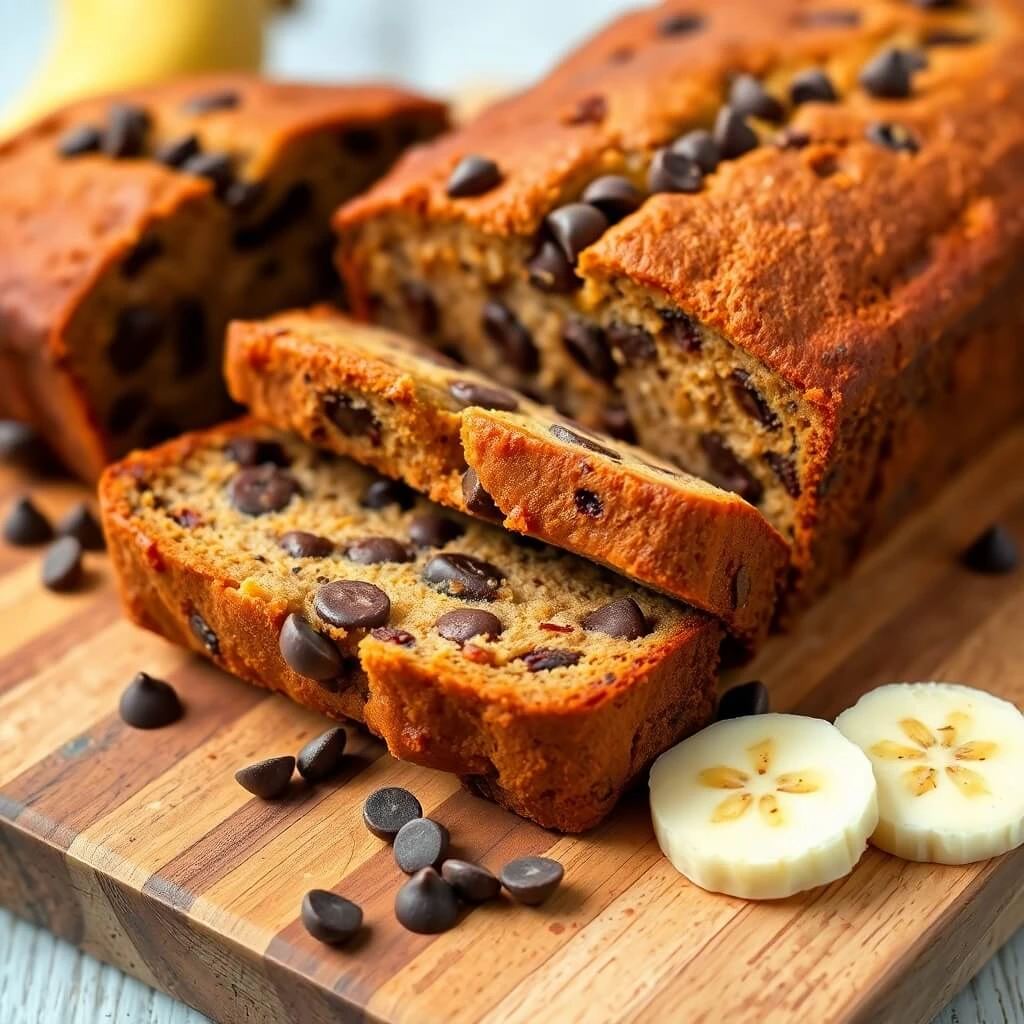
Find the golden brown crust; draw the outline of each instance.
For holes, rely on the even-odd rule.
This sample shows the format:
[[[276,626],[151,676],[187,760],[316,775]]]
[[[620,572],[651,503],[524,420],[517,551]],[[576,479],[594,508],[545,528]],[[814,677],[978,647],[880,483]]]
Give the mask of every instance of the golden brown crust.
[[[494,387],[484,378],[462,367],[439,365],[436,356],[391,331],[363,326],[327,309],[284,314],[261,322],[234,322],[229,330],[225,364],[230,393],[259,420],[367,464],[460,511],[482,514],[466,505],[462,478],[471,468],[503,516],[505,527],[587,557],[719,617],[753,648],[767,634],[788,556],[787,544],[756,509],[732,493],[718,490],[612,438],[588,433],[583,438],[615,453],[614,459],[549,433],[551,425],[569,426],[558,413],[511,392],[502,394],[516,405],[515,411],[490,410],[452,397],[451,386]],[[355,403],[372,423],[360,431],[331,420],[330,402]],[[581,509],[581,495],[597,505],[593,515]]]
[[[591,678],[583,671],[574,680],[527,693],[512,681],[468,658],[412,650],[365,635],[356,639],[359,667],[328,687],[298,675],[284,663],[277,643],[282,623],[294,606],[294,597],[241,578],[237,569],[218,567],[216,553],[205,552],[172,524],[140,517],[140,502],[156,506],[168,499],[177,469],[213,447],[219,452],[231,438],[266,434],[248,420],[201,434],[189,435],[149,452],[137,453],[107,469],[99,485],[104,524],[126,612],[133,621],[207,657],[242,679],[280,692],[327,715],[365,721],[397,757],[460,774],[498,802],[548,827],[577,832],[593,826],[610,810],[625,787],[669,744],[707,723],[713,709],[720,626],[703,615],[684,611],[610,677]],[[188,625],[197,612],[217,640],[213,651]],[[571,574],[571,558],[552,554],[553,588],[562,573]],[[508,544],[508,559],[514,558],[515,545]]]

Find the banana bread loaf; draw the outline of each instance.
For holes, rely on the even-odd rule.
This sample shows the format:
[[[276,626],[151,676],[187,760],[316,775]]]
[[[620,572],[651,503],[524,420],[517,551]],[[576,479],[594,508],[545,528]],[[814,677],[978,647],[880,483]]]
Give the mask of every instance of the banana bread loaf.
[[[127,612],[135,622],[205,655],[240,678],[281,692],[323,713],[362,720],[401,758],[460,774],[479,791],[548,827],[577,832],[597,823],[629,782],[663,749],[710,720],[721,627],[715,620],[638,587],[570,555],[431,505],[406,488],[336,456],[320,453],[294,438],[245,421],[176,440],[111,466],[100,481],[104,524]]]
[[[605,422],[689,470],[741,492],[793,541],[793,589],[806,597],[841,575],[863,547],[881,536],[1024,408],[1024,33],[1020,0],[690,0],[630,14],[585,45],[534,89],[500,103],[454,134],[406,158],[376,189],[341,210],[335,222],[343,237],[339,258],[361,312],[450,348],[505,383],[531,391],[590,424]]]
[[[767,634],[788,555],[787,544],[755,507],[627,444],[571,424],[553,410],[501,387],[394,332],[358,324],[326,307],[253,322],[234,322],[227,333],[226,372],[230,394],[264,424],[293,431],[320,447],[349,456],[407,484],[439,502],[582,555],[717,616],[752,648]]]
[[[71,469],[93,479],[111,456],[223,416],[231,409],[221,379],[222,336],[229,317],[261,314],[333,293],[329,215],[335,206],[376,179],[409,143],[437,134],[446,121],[442,106],[390,88],[345,88],[275,83],[237,74],[180,81],[82,103],[46,118],[0,146],[0,414],[36,423]]]

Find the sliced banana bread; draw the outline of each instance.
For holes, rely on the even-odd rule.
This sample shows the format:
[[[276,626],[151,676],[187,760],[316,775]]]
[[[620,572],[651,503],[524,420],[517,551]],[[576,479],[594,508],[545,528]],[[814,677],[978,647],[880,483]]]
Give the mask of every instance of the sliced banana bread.
[[[788,545],[758,510],[736,495],[710,485],[628,444],[593,433],[519,394],[490,384],[487,379],[392,331],[362,325],[324,307],[256,322],[234,322],[229,329],[225,367],[230,393],[259,420],[396,477],[440,503],[488,519],[599,562],[715,615],[752,647],[767,633],[788,556]]]
[[[404,486],[287,435],[244,421],[184,437],[111,466],[100,481],[104,524],[127,612],[134,621],[204,655],[243,679],[284,693],[326,714],[363,720],[399,758],[457,773],[482,793],[546,826],[577,832],[598,823],[624,789],[660,751],[710,720],[722,629],[716,620],[642,589],[571,555],[432,505]]]

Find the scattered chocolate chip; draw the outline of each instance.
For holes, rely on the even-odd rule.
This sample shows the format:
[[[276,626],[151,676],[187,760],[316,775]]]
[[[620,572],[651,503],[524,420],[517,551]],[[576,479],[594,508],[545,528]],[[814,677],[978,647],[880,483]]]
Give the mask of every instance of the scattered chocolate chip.
[[[448,859],[442,864],[441,874],[445,881],[453,888],[460,899],[467,903],[483,903],[497,898],[500,892],[501,886],[500,880],[484,867],[470,862],[458,859]]]
[[[128,725],[138,729],[153,729],[165,727],[177,721],[182,717],[184,710],[176,692],[172,686],[165,681],[154,678],[144,672],[138,672],[122,694],[119,703],[119,713],[122,720]]]
[[[71,158],[97,152],[100,148],[103,140],[102,133],[93,125],[80,125],[69,130],[62,135],[58,143],[58,154],[63,158]]]
[[[504,520],[504,514],[497,506],[492,497],[484,488],[480,481],[476,470],[470,467],[463,474],[461,487],[465,510],[474,515],[491,521],[500,522]]]
[[[177,169],[200,152],[200,143],[197,134],[191,133],[161,144],[154,151],[154,158],[159,162],[167,166]]]
[[[412,793],[401,787],[386,787],[375,790],[365,801],[362,812],[364,824],[371,833],[382,840],[392,842],[404,825],[411,821],[422,817],[423,812],[421,804]]]
[[[271,800],[283,796],[289,786],[295,768],[296,760],[292,755],[269,758],[249,765],[235,772],[234,779],[247,791],[264,800]]]
[[[546,228],[571,264],[575,265],[581,252],[599,239],[607,229],[609,225],[607,218],[599,209],[586,203],[576,202],[567,204],[552,211],[545,220]]]
[[[271,464],[281,467],[289,467],[291,461],[284,449],[278,442],[248,437],[236,437],[231,439],[226,448],[227,455],[241,467],[253,467],[265,464]]]
[[[791,102],[796,106],[811,102],[833,103],[838,101],[838,94],[829,76],[823,71],[819,69],[809,69],[798,74],[794,77],[790,85],[790,94]]]
[[[102,139],[102,151],[115,159],[141,156],[144,150],[151,119],[143,108],[127,104],[114,104],[109,108],[107,126]]]
[[[542,238],[539,243],[537,250],[527,263],[527,269],[531,283],[536,287],[544,291],[556,294],[568,294],[582,286],[582,281],[576,274],[573,265],[567,258],[559,245],[549,238]]]
[[[651,633],[651,626],[634,598],[620,598],[604,605],[585,616],[580,622],[585,631],[598,632],[619,639],[634,640]]]
[[[131,279],[137,276],[164,252],[164,246],[160,238],[151,235],[143,237],[130,248],[122,261],[120,269],[123,277],[127,279]]]
[[[741,116],[752,117],[776,123],[782,122],[785,118],[785,109],[782,103],[768,92],[757,78],[749,74],[740,74],[733,81],[730,88],[729,105]]]
[[[54,532],[49,521],[28,496],[21,496],[15,501],[4,522],[3,535],[5,542],[15,546],[32,546],[46,543],[52,539]]]
[[[806,131],[789,126],[784,129],[773,138],[772,143],[776,148],[783,150],[800,150],[806,148],[811,142],[811,135]]]
[[[743,464],[729,447],[721,435],[713,432],[702,435],[700,439],[701,446],[712,470],[721,486],[738,494],[752,504],[757,505],[763,497],[763,487],[747,466]]]
[[[542,904],[553,894],[560,884],[564,875],[563,865],[551,858],[531,856],[516,859],[505,865],[500,871],[500,881],[515,901],[525,905],[534,906]]]
[[[61,537],[53,542],[47,550],[42,563],[42,581],[45,587],[56,592],[65,592],[77,589],[83,578],[83,547],[75,537]]]
[[[85,550],[99,551],[105,549],[106,543],[102,528],[87,504],[81,502],[74,506],[58,524],[56,532],[60,535],[75,537],[82,545]]]
[[[209,354],[207,343],[207,328],[205,308],[202,302],[196,298],[182,297],[175,302],[173,315],[175,344],[176,374],[179,379],[187,379],[195,375],[207,367]]]
[[[549,433],[559,441],[577,446],[608,458],[616,462],[622,462],[622,455],[617,451],[602,444],[597,441],[562,424],[555,424],[549,426]]]
[[[45,473],[55,468],[53,456],[42,437],[33,426],[13,420],[0,420],[0,463],[17,467],[30,472]]]
[[[141,369],[150,359],[162,341],[166,325],[165,317],[157,310],[147,305],[132,305],[123,307],[118,313],[113,336],[107,349],[107,358],[116,372],[121,375],[131,375]]]
[[[647,175],[647,187],[651,193],[697,193],[703,188],[703,172],[695,161],[669,148],[662,148],[654,153]]]
[[[304,218],[313,205],[314,195],[312,186],[306,182],[298,182],[290,187],[277,203],[259,220],[238,228],[232,237],[233,245],[240,250],[249,250],[263,247],[282,234],[294,224]]]
[[[343,727],[333,727],[306,743],[297,755],[297,768],[300,776],[308,782],[313,783],[322,781],[337,773],[341,767],[348,736]]]
[[[189,99],[182,104],[183,111],[192,114],[200,114],[236,108],[241,103],[241,98],[235,90],[220,90],[213,92],[196,96]]]
[[[404,630],[389,626],[372,628],[369,634],[374,638],[382,642],[404,647],[411,647],[415,646],[416,641],[414,636],[408,632]]]
[[[539,363],[539,355],[532,336],[509,308],[499,302],[492,300],[483,305],[482,324],[484,332],[498,346],[513,368],[523,373],[531,373],[537,370]]]
[[[751,587],[751,580],[749,571],[745,565],[741,565],[737,570],[733,578],[732,585],[732,598],[733,608],[737,609],[745,606],[749,598]]]
[[[529,671],[533,673],[552,670],[576,665],[582,657],[581,653],[562,649],[542,648],[537,648],[521,656],[521,660],[525,663]]]
[[[415,516],[409,523],[409,537],[416,546],[422,548],[441,547],[463,535],[465,530],[462,524],[452,519],[433,512],[426,512]]]
[[[300,914],[303,925],[309,934],[320,942],[331,945],[340,945],[352,938],[362,927],[363,911],[357,904],[328,890],[314,889],[305,894],[302,901]]]
[[[797,467],[793,458],[789,456],[774,452],[766,452],[763,457],[766,463],[770,466],[788,494],[793,498],[799,498],[802,490]]]
[[[377,510],[382,510],[392,505],[396,505],[403,510],[410,510],[416,503],[416,493],[403,482],[393,480],[385,478],[379,478],[368,485],[360,499],[361,507]]]
[[[448,388],[450,395],[461,405],[465,407],[475,406],[486,409],[513,412],[519,411],[519,399],[512,393],[499,388],[463,379],[450,381]]]
[[[445,827],[432,819],[420,817],[412,820],[403,825],[394,838],[394,855],[397,866],[404,872],[411,875],[427,867],[438,867],[446,856],[450,841],[449,832]]]
[[[687,35],[701,30],[706,22],[702,15],[694,13],[676,13],[663,18],[658,23],[658,34],[664,36],[674,36]]]
[[[639,208],[644,198],[642,192],[628,179],[619,175],[604,175],[591,182],[585,189],[581,197],[582,202],[598,209],[606,218],[609,223],[616,223]]]
[[[458,905],[454,889],[440,877],[433,867],[425,867],[411,877],[398,891],[395,901],[395,915],[400,924],[410,931],[421,934],[435,934],[447,931],[456,924],[458,916]]]
[[[437,302],[432,291],[425,283],[414,280],[403,281],[401,288],[403,300],[417,331],[420,336],[429,337],[437,332],[440,322],[440,315]]]
[[[963,565],[977,573],[998,575],[1008,573],[1017,568],[1020,558],[1017,544],[1008,530],[1002,524],[996,524],[989,527],[962,552],[961,559]]]
[[[380,536],[372,536],[358,539],[348,543],[344,551],[345,557],[358,564],[369,565],[384,563],[406,563],[414,560],[415,556],[410,547],[390,537]]]
[[[670,341],[682,351],[688,354],[696,354],[702,351],[702,341],[699,329],[696,322],[687,314],[680,310],[662,310],[661,314],[665,324],[666,334]]]
[[[118,397],[115,401],[109,412],[107,421],[109,430],[116,435],[126,432],[134,426],[146,410],[148,402],[145,395],[138,391],[128,391]]]
[[[637,443],[637,437],[635,428],[625,407],[621,405],[614,405],[603,408],[600,412],[600,420],[603,431],[613,438],[630,443]]]
[[[234,177],[234,159],[230,154],[209,152],[205,154],[201,152],[190,157],[181,165],[180,169],[183,173],[207,179],[212,183],[217,193],[222,196],[233,181]]]
[[[285,620],[279,638],[279,650],[286,664],[299,675],[322,682],[338,677],[342,670],[342,656],[332,640],[317,632],[298,614],[290,613]]]
[[[256,516],[282,511],[301,490],[297,481],[289,472],[271,463],[266,463],[240,469],[229,482],[227,490],[228,497],[235,509],[245,515]]]
[[[320,619],[337,628],[349,629],[382,626],[386,624],[391,610],[391,601],[383,590],[368,582],[356,580],[331,581],[319,588],[314,599],[314,610]]]
[[[332,554],[334,550],[334,543],[327,538],[307,531],[293,530],[282,534],[278,540],[279,546],[292,557],[299,558],[324,558]]]
[[[435,625],[440,636],[455,643],[462,644],[478,636],[482,636],[488,639],[494,639],[502,633],[503,627],[499,618],[491,612],[479,609],[458,609],[443,614],[438,619]]]
[[[209,653],[214,656],[219,656],[220,652],[219,638],[200,613],[193,611],[189,617],[189,626],[191,631]]]
[[[614,323],[606,329],[606,335],[613,351],[617,352],[627,366],[634,367],[650,362],[656,358],[657,350],[653,336],[642,327],[623,323]]]
[[[601,124],[607,115],[608,107],[606,98],[598,93],[582,97],[578,100],[573,110],[567,118],[567,123],[571,125],[590,124]]]
[[[570,318],[565,321],[562,333],[563,344],[574,362],[595,379],[610,382],[615,378],[618,368],[611,354],[604,331],[598,326],[576,318]]]
[[[758,422],[767,429],[774,432],[781,429],[781,422],[767,402],[752,382],[750,374],[743,370],[737,368],[730,373],[731,389],[734,400],[746,414]]]
[[[768,688],[761,681],[752,681],[732,687],[721,696],[718,706],[717,721],[766,714],[771,709]]]
[[[737,158],[758,147],[759,141],[757,134],[741,114],[727,105],[722,107],[717,116],[714,129],[714,141],[718,147],[721,159],[725,160]]]
[[[471,154],[464,157],[452,171],[447,183],[447,195],[451,198],[462,198],[479,196],[490,191],[502,182],[502,174],[497,164],[489,158]]]
[[[889,99],[902,99],[910,96],[912,89],[912,78],[913,66],[905,51],[894,46],[884,50],[865,65],[860,72],[859,81],[862,87],[874,97]]]
[[[341,392],[333,391],[324,394],[321,399],[324,415],[343,435],[350,437],[367,437],[375,447],[381,445],[382,427],[372,410],[364,404],[357,404],[357,399]]]
[[[909,129],[899,124],[891,122],[873,122],[866,130],[866,138],[871,142],[897,152],[905,152],[916,154],[919,150],[919,144],[916,138]]]
[[[711,133],[704,129],[696,129],[687,133],[673,142],[669,148],[672,152],[680,155],[695,163],[704,174],[711,174],[717,169],[720,159],[718,147]]]
[[[502,571],[490,563],[461,553],[444,553],[430,558],[421,575],[424,581],[443,594],[464,600],[477,600],[490,601],[495,599],[501,583],[505,578]]]
[[[598,518],[603,514],[604,508],[602,500],[596,493],[591,490],[582,488],[578,488],[574,493],[574,503],[577,510],[582,514],[586,515],[591,518]]]

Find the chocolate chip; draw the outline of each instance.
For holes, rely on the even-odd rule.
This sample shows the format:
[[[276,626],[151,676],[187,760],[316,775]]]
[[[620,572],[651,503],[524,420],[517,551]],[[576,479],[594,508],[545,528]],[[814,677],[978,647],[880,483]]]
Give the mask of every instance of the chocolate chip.
[[[323,558],[332,554],[334,550],[334,543],[327,538],[307,531],[293,530],[282,534],[278,540],[279,546],[291,556],[297,558]]]
[[[730,375],[732,395],[735,401],[746,414],[761,424],[767,429],[774,432],[781,429],[781,422],[767,402],[752,382],[750,374],[741,369],[734,369]]]
[[[381,150],[382,142],[380,134],[372,128],[363,126],[353,126],[341,132],[340,141],[342,149],[351,155],[363,158],[367,158],[375,155]]]
[[[306,182],[298,182],[291,186],[276,204],[259,221],[237,228],[232,237],[233,246],[240,250],[248,250],[263,247],[282,234],[294,224],[303,219],[313,206],[314,194],[312,186]]]
[[[567,204],[552,211],[545,220],[546,228],[571,264],[575,265],[581,252],[599,239],[607,229],[609,225],[607,218],[599,209],[586,203],[576,202]]]
[[[703,129],[696,129],[687,133],[672,143],[668,150],[692,161],[705,174],[713,173],[717,168],[720,160],[718,147],[711,133]]]
[[[658,23],[658,34],[664,36],[677,36],[691,34],[704,28],[705,20],[702,15],[694,13],[676,13],[663,18]]]
[[[607,406],[600,411],[600,420],[603,431],[613,438],[630,443],[637,443],[636,431],[626,408],[621,405]]]
[[[866,127],[866,138],[871,142],[897,152],[905,152],[916,154],[919,150],[919,144],[916,138],[909,129],[899,124],[891,122],[875,122]]]
[[[884,50],[865,65],[860,72],[859,81],[862,87],[874,97],[889,99],[902,99],[910,96],[912,89],[912,61],[908,59],[906,52],[896,47],[891,47]]]
[[[531,373],[537,370],[539,363],[539,355],[532,336],[509,308],[499,302],[491,300],[484,305],[482,316],[482,326],[485,333],[497,346],[513,368],[523,373]]]
[[[113,336],[107,349],[107,358],[116,372],[121,375],[130,375],[141,369],[150,359],[163,339],[166,323],[161,313],[148,305],[133,305],[123,307],[118,313]]]
[[[213,185],[217,193],[222,196],[234,179],[234,159],[229,153],[196,153],[182,164],[180,169],[183,173],[209,180]]]
[[[43,560],[41,573],[43,585],[50,590],[57,592],[66,592],[76,589],[82,581],[84,575],[82,562],[83,548],[80,542],[74,537],[61,537],[53,542],[47,550]]]
[[[315,595],[314,610],[320,619],[337,628],[349,629],[382,626],[386,624],[391,610],[391,602],[386,593],[371,583],[357,580],[332,581],[320,587]]]
[[[558,440],[564,443],[575,445],[618,462],[622,461],[621,453],[600,443],[593,439],[562,424],[556,424],[549,426],[549,433]]]
[[[105,154],[114,158],[126,158],[139,156],[143,153],[150,124],[149,114],[142,108],[127,104],[113,104],[109,110],[106,130],[103,135],[102,149]]]
[[[441,593],[464,600],[477,600],[490,601],[495,599],[501,583],[505,578],[502,571],[490,563],[461,553],[444,553],[431,558],[423,569],[422,580]]]
[[[419,335],[426,337],[432,336],[438,329],[440,321],[440,316],[437,302],[432,291],[424,282],[412,280],[402,282],[401,291],[405,305]]]
[[[616,223],[639,208],[644,198],[642,192],[628,179],[619,175],[604,175],[591,182],[585,189],[581,197],[582,202],[598,209],[606,218],[609,223]]]
[[[208,365],[207,327],[205,308],[198,299],[184,297],[177,300],[174,307],[174,329],[176,366],[175,371],[178,379],[187,379],[197,374]]]
[[[58,154],[63,158],[71,158],[96,152],[100,149],[102,142],[102,133],[93,125],[80,125],[69,130],[62,135],[58,143]]]
[[[32,546],[45,543],[52,539],[54,532],[48,519],[27,496],[22,496],[15,501],[4,522],[3,535],[5,542],[15,546]]]
[[[591,490],[582,488],[578,488],[574,493],[574,503],[577,510],[582,514],[586,515],[591,518],[598,518],[603,514],[604,508],[602,500],[596,493]]]
[[[448,640],[461,644],[479,636],[489,639],[494,639],[502,633],[503,627],[499,618],[491,612],[479,609],[457,609],[441,615],[435,624],[439,635]]]
[[[929,10],[955,9],[960,6],[962,0],[912,0],[913,5],[919,8]]]
[[[444,861],[441,870],[442,877],[453,888],[460,899],[468,903],[483,903],[497,898],[500,892],[501,886],[500,880],[484,867],[470,862],[458,859],[449,859]]]
[[[350,437],[367,437],[375,447],[380,445],[382,434],[381,425],[370,408],[363,404],[357,404],[357,399],[343,393],[335,391],[325,393],[321,399],[324,415],[343,435]]]
[[[680,310],[664,310],[660,312],[665,323],[667,336],[674,345],[687,354],[696,354],[702,351],[702,339],[696,322],[687,314]]]
[[[285,620],[279,638],[279,650],[286,664],[299,675],[319,681],[325,681],[338,677],[342,670],[342,656],[331,639],[317,632],[298,614],[290,613]]]
[[[54,457],[38,431],[30,425],[13,420],[0,420],[0,463],[35,473],[48,473],[56,468]]]
[[[560,246],[550,238],[542,238],[539,243],[537,250],[527,263],[527,269],[531,283],[536,287],[544,291],[556,294],[568,294],[582,286],[582,280],[576,275],[573,264],[568,260]]]
[[[422,548],[441,547],[464,534],[465,529],[461,523],[433,512],[426,512],[415,516],[409,523],[409,537],[416,546]]]
[[[295,758],[289,755],[270,758],[249,765],[235,772],[234,779],[247,791],[264,800],[270,800],[282,797],[289,787],[296,763]]]
[[[617,352],[627,366],[636,367],[652,361],[656,358],[657,350],[653,336],[644,328],[634,325],[622,323],[613,323],[606,330],[606,335],[613,351]]]
[[[486,491],[480,481],[476,470],[471,467],[463,474],[461,487],[465,510],[474,515],[492,521],[501,522],[505,519],[502,511],[498,508],[490,494]]]
[[[763,457],[765,461],[772,469],[782,484],[787,493],[793,498],[799,498],[801,493],[801,485],[797,468],[793,458],[776,452],[766,452]]]
[[[416,493],[403,482],[393,480],[385,478],[380,478],[368,484],[360,499],[361,507],[377,510],[382,510],[392,505],[396,505],[403,510],[410,510],[416,503]]]
[[[473,154],[463,157],[450,174],[447,184],[447,195],[451,198],[475,197],[488,192],[499,185],[503,179],[498,165],[491,159]]]
[[[447,931],[456,924],[458,916],[458,905],[454,889],[438,875],[432,867],[427,867],[414,874],[401,888],[395,898],[395,915],[400,924],[410,931],[421,934],[435,934]]]
[[[700,443],[711,468],[721,486],[736,493],[752,504],[757,505],[763,497],[763,488],[761,484],[748,468],[739,460],[720,434],[714,432],[701,435]]]
[[[195,96],[182,103],[182,110],[191,114],[200,114],[236,108],[241,103],[241,98],[235,90],[220,90],[213,92]]]
[[[737,158],[756,148],[759,143],[757,133],[752,129],[743,115],[726,105],[718,113],[714,128],[714,141],[718,147],[721,159],[725,160]]]
[[[270,463],[240,469],[227,485],[228,498],[236,510],[246,515],[255,516],[282,511],[301,490],[297,481],[289,472]]]
[[[200,613],[193,611],[189,617],[189,626],[192,633],[212,656],[219,656],[220,652],[219,638]]]
[[[785,118],[785,109],[782,103],[769,93],[757,78],[749,74],[740,74],[732,82],[729,95],[729,104],[735,112],[744,117],[754,117],[776,123],[782,122]]]
[[[129,391],[118,397],[109,411],[107,421],[110,432],[116,435],[126,432],[135,425],[147,408],[147,399],[143,393],[136,391]]]
[[[166,727],[183,717],[184,710],[176,692],[171,685],[144,672],[138,672],[122,694],[119,703],[119,713],[122,720],[131,727],[146,730]]]
[[[414,560],[415,555],[409,547],[390,537],[377,536],[357,539],[347,545],[344,552],[346,558],[358,564],[369,565],[384,563],[406,563]]]
[[[810,69],[796,75],[790,85],[790,95],[791,101],[795,107],[810,102],[834,103],[838,101],[838,95],[832,81],[826,73],[819,69]]]
[[[579,99],[567,119],[567,123],[571,125],[590,124],[602,124],[607,114],[608,106],[606,98],[599,94],[592,94]]]
[[[810,134],[806,131],[789,126],[784,129],[773,138],[772,144],[780,150],[800,150],[809,146],[812,140]]]
[[[371,833],[382,840],[392,842],[402,827],[410,821],[422,817],[422,806],[415,796],[406,789],[398,787],[386,787],[375,790],[365,801],[362,812],[364,824]]]
[[[770,711],[770,700],[768,688],[761,681],[752,681],[732,687],[724,693],[720,699],[716,716],[718,721],[764,714]]]
[[[300,775],[308,782],[313,783],[322,781],[337,773],[342,766],[347,740],[347,735],[343,727],[333,727],[306,743],[297,755],[297,768]]]
[[[611,354],[604,331],[598,326],[575,318],[569,318],[564,325],[562,333],[562,341],[573,361],[591,376],[598,380],[610,382],[615,378],[618,368]]]
[[[164,246],[161,240],[155,236],[144,236],[130,249],[122,261],[120,269],[123,277],[129,279],[136,277],[141,272],[164,252]]]
[[[534,906],[542,904],[553,894],[560,884],[564,875],[563,865],[551,858],[531,856],[516,859],[505,865],[500,871],[500,881],[515,901],[525,905]]]
[[[693,160],[668,148],[663,148],[654,153],[648,172],[647,187],[651,193],[695,193],[700,191],[703,186],[703,173],[700,168]]]
[[[461,405],[465,407],[474,406],[486,409],[513,412],[518,411],[519,401],[515,395],[502,389],[467,380],[459,379],[450,382],[448,388],[450,395]]]
[[[987,529],[961,553],[961,561],[968,568],[975,572],[985,574],[1006,574],[1017,568],[1020,559],[1018,547],[1013,537],[1003,525],[995,524]]]
[[[651,626],[634,598],[620,598],[604,605],[585,616],[580,622],[585,631],[598,632],[618,639],[633,640],[649,634],[651,630]]]
[[[309,934],[320,942],[331,945],[340,945],[352,938],[360,930],[363,920],[363,911],[357,904],[328,890],[314,889],[305,894],[302,901],[300,914],[303,925]]]
[[[397,866],[407,874],[413,874],[427,867],[438,867],[446,856],[450,841],[449,832],[444,826],[431,819],[420,817],[407,822],[397,833],[394,840],[394,855]]]
[[[154,158],[159,162],[167,166],[177,169],[200,152],[200,144],[198,136],[194,132],[161,144],[154,151]]]
[[[737,570],[733,578],[732,585],[732,600],[733,608],[737,609],[745,606],[749,598],[751,587],[750,573],[746,566],[741,565]]]
[[[74,506],[57,525],[57,533],[62,536],[68,536],[75,537],[82,545],[85,550],[99,551],[105,549],[106,543],[104,535],[100,525],[90,509],[85,503],[81,502]]]
[[[235,180],[229,182],[223,192],[221,197],[226,206],[236,213],[243,214],[253,210],[263,198],[266,192],[266,185],[262,182],[254,180],[245,181]],[[333,249],[333,239],[329,248]]]
[[[277,442],[249,437],[236,437],[231,439],[226,448],[227,455],[239,465],[245,467],[251,467],[267,464],[271,464],[282,467],[290,466],[291,461],[281,444]]]
[[[537,648],[521,656],[521,660],[525,663],[529,671],[533,673],[577,665],[582,656],[579,652],[561,649],[543,648]]]
[[[382,642],[404,647],[414,647],[416,641],[414,636],[408,632],[404,630],[389,626],[383,626],[374,628],[370,630],[370,635],[374,638]]]

